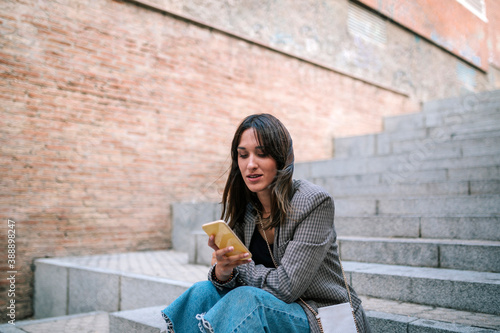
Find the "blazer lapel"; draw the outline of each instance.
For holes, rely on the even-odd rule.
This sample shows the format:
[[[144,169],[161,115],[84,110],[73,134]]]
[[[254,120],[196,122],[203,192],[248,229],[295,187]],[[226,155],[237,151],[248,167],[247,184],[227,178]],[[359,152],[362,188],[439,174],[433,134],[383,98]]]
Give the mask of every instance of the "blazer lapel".
[[[245,236],[244,242],[248,249],[250,247],[250,243],[255,229],[255,218],[253,206],[249,205],[248,206],[246,210],[244,221],[245,220],[244,238]]]

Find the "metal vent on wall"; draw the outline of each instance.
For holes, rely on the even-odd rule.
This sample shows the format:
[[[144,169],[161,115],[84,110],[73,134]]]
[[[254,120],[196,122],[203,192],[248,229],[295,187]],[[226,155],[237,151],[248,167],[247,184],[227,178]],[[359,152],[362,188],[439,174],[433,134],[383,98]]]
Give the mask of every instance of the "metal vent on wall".
[[[476,70],[473,68],[461,62],[458,62],[456,68],[456,75],[459,82],[467,89],[471,91],[474,91],[477,84],[476,79]]]
[[[348,19],[348,29],[350,33],[369,41],[381,44],[385,44],[387,39],[386,24],[385,20],[364,8],[353,3],[349,2]]]

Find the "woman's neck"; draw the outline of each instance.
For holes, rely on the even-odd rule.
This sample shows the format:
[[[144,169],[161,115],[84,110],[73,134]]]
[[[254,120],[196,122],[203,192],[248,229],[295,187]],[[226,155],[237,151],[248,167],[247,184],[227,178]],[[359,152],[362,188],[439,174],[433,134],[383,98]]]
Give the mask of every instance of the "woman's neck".
[[[257,195],[260,202],[262,206],[262,217],[266,218],[267,217],[271,214],[271,202],[270,193],[258,193]]]

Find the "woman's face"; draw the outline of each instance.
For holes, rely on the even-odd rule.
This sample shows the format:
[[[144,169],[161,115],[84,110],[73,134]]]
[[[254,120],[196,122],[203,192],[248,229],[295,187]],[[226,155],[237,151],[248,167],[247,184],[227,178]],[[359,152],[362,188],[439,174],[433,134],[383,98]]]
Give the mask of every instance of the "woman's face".
[[[261,201],[262,203],[262,198],[267,197],[270,193],[269,185],[272,183],[277,173],[277,165],[275,160],[270,155],[266,155],[263,147],[259,146],[256,136],[255,130],[252,127],[243,132],[237,149],[238,151],[238,165],[245,183],[249,190],[256,193]]]

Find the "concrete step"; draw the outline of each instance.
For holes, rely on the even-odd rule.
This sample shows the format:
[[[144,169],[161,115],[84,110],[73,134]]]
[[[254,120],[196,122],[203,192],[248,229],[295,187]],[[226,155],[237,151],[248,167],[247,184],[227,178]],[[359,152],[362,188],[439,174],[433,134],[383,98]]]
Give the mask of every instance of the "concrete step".
[[[500,154],[471,157],[460,157],[462,156],[433,158],[428,155],[421,155],[401,154],[399,155],[347,158],[342,159],[338,158],[321,161],[299,163],[295,164],[294,177],[308,179],[355,176],[360,181],[367,181],[371,184],[370,180],[363,179],[359,177],[372,177],[374,181],[380,183],[381,179],[376,177],[390,178],[391,174],[402,181],[406,179],[434,180],[441,181],[460,178],[452,173],[467,175],[476,174],[471,180],[500,179],[500,173],[498,169],[500,165]]]
[[[335,200],[336,210],[336,216],[365,216],[369,215],[402,216],[441,217],[466,216],[500,216],[500,195],[496,194],[488,195],[460,196],[439,196],[417,197],[413,198],[409,197],[397,198],[391,197],[379,198],[342,198]]]
[[[337,227],[339,248],[342,260],[405,266],[443,268],[484,272],[495,272],[500,273],[500,241],[448,239],[421,238],[419,225],[413,227],[415,231],[413,237],[409,235],[405,238],[347,236],[339,232]],[[210,265],[212,251],[207,245],[207,236],[202,232],[192,232],[193,241],[191,244],[194,250],[189,252],[189,262],[193,264]],[[404,227],[400,229],[407,232],[412,229]],[[419,218],[415,220],[420,224]]]
[[[487,155],[493,155],[498,153],[500,149],[500,129],[493,134],[488,132],[488,136],[479,138],[459,138],[455,137],[451,140],[439,140],[425,139],[417,140],[415,139],[404,141],[393,142],[387,150],[391,150],[386,154],[401,154],[407,152],[412,152],[420,150],[431,156],[436,156],[443,157],[451,151],[454,155],[456,151],[464,157]],[[498,121],[500,125],[500,116]]]
[[[447,269],[390,265],[347,261],[343,261],[344,269],[354,288],[358,294],[373,297],[447,308],[468,311],[500,315],[500,273],[494,273]]]
[[[406,217],[398,216],[336,216],[335,221],[336,232],[340,236],[377,237],[386,237],[440,239],[473,240],[500,241],[500,217],[471,216],[461,217],[432,217],[410,216]]]
[[[327,171],[321,173],[321,175],[316,177],[306,177],[299,172],[296,178],[308,180],[325,188],[333,194],[338,189],[341,191],[348,191],[356,196],[355,189],[361,189],[358,195],[362,195],[366,191],[382,189],[384,191],[395,193],[399,190],[416,190],[418,194],[419,189],[410,189],[409,186],[418,185],[421,190],[428,186],[429,190],[437,190],[436,194],[449,192],[450,194],[458,189],[458,194],[463,192],[464,188],[459,189],[461,185],[455,182],[471,182],[468,186],[468,194],[495,193],[499,194],[497,184],[500,179],[500,166],[465,168],[424,170],[408,168],[401,168],[401,170],[392,170],[388,168],[384,171],[379,173],[353,174],[355,171],[346,171],[347,175],[336,175],[326,176]],[[430,191],[428,194],[434,194]]]
[[[500,90],[494,90],[476,93],[465,94],[461,96],[448,98],[429,101],[424,103],[423,108],[423,112],[428,113],[439,112],[439,113],[444,111],[451,112],[455,110],[455,112],[472,112],[490,107],[495,107],[500,100]]]
[[[492,126],[491,129],[499,129],[498,125],[498,121],[500,114],[500,101],[495,105],[484,106],[482,109],[473,110],[468,112],[462,109],[454,109],[431,112],[421,112],[409,114],[385,117],[383,123],[385,133],[396,133],[406,131],[411,131],[421,129],[438,128],[442,128],[445,132],[450,131],[454,131],[459,132],[478,125],[485,125],[489,122]]]
[[[359,214],[353,215],[338,208],[340,199],[336,200],[336,210],[335,223],[338,234],[344,236],[391,237],[451,239],[500,241],[500,216],[485,216],[482,211],[466,216],[460,215],[438,216],[431,216],[424,214],[404,216],[392,215],[376,215],[377,209],[377,202],[368,198],[363,198],[362,203],[368,214]],[[217,219],[217,217],[211,216],[207,217],[197,213],[198,204],[188,203],[178,203],[173,213],[174,227],[175,233],[183,235],[182,249],[176,248],[182,252],[192,253],[196,247],[192,242],[193,238],[190,233],[201,230],[201,225],[206,221]],[[219,208],[219,203],[205,203],[205,207],[211,206],[215,210]],[[192,214],[185,213],[194,205]],[[355,202],[352,206],[353,211],[356,207]]]
[[[147,333],[166,333],[166,324],[161,315],[161,312],[167,305],[161,306],[151,307],[134,310],[123,311],[112,313],[110,315],[110,333],[136,332]]]
[[[414,183],[415,182],[388,184],[384,183],[375,185],[355,186],[357,185],[346,186],[334,178],[317,178],[312,181],[324,188],[336,199],[348,197],[361,197],[368,196],[385,197],[396,196],[400,197],[405,196],[427,196],[448,195],[453,196],[468,195],[491,194],[496,194],[500,193],[500,180],[468,181],[463,180],[455,181],[442,181]]]
[[[338,235],[338,242],[342,260],[393,265],[404,265],[418,267],[427,267],[500,273],[500,241],[471,240],[424,238],[419,238],[417,234],[412,238],[367,237]],[[212,255],[212,251],[207,245],[207,235],[201,232],[192,232],[194,242],[190,242],[194,250],[189,252],[189,262],[193,264],[210,265]],[[405,231],[409,229],[405,228],[401,229]]]
[[[500,100],[497,96],[493,96],[496,92],[483,100],[477,97],[475,102],[471,103],[469,97],[469,102],[464,103],[464,99],[459,98],[444,100],[431,101],[424,104],[421,112],[413,114],[387,117],[384,120],[384,128],[387,132],[408,130],[425,127],[445,126],[451,124],[469,124],[471,119],[477,119],[481,120],[490,116],[498,114],[500,104]],[[469,96],[474,98],[477,96]]]
[[[377,212],[381,215],[409,215],[432,216],[473,216],[477,215],[488,216],[500,216],[500,194],[492,194],[490,195],[458,196],[437,196],[422,198],[408,198],[398,199],[394,198],[388,199],[380,199],[376,205]]]
[[[444,308],[435,308],[413,304],[363,297],[363,302],[371,328],[374,333],[385,333],[416,332],[427,333],[450,332],[462,333],[476,332],[489,333],[500,332],[500,317],[492,315],[452,310]],[[166,326],[159,314],[163,307],[151,307],[142,309],[110,313],[110,333],[133,332],[162,333],[166,331]]]
[[[361,296],[363,306],[369,319],[374,333],[378,332],[383,333],[392,332],[396,333],[403,332],[500,332],[500,316],[472,312],[462,311],[439,307],[434,307],[404,302]]]
[[[481,101],[479,99],[475,102],[466,104],[454,103],[455,101],[450,102],[453,98],[446,100],[437,100],[429,101],[423,104],[422,109],[422,113],[428,115],[432,115],[434,114],[439,115],[468,114],[472,114],[484,112],[490,110],[494,111],[497,110],[500,102],[500,100],[497,96],[493,96],[490,94],[489,98]]]
[[[35,261],[35,310],[42,296],[44,306],[58,306],[61,301],[74,311],[86,310],[75,304],[85,300],[78,295],[85,295],[90,299],[85,302],[87,308],[92,307],[109,313],[109,332],[163,332],[165,328],[159,312],[195,281],[206,280],[207,266],[187,264],[187,254],[171,251],[150,251],[107,255],[45,259]],[[475,327],[497,328],[498,302],[496,297],[500,283],[499,274],[402,266],[373,264],[345,261],[344,266],[347,276],[359,294],[381,298],[378,294],[387,294],[386,300],[370,301],[365,305],[375,332],[400,332],[400,330],[386,330],[390,327],[419,329],[419,332],[443,332],[444,327],[450,332],[479,332]],[[414,305],[406,307],[413,310],[411,316],[389,311],[387,305],[381,308],[378,304],[387,304],[388,300],[396,298],[401,301],[427,304],[427,307]],[[478,313],[465,316],[463,311],[453,315],[453,309],[465,309]],[[55,320],[45,318],[45,323],[61,324],[62,317]],[[104,305],[116,304],[113,308],[102,309]],[[32,332],[44,332],[36,330],[40,327],[34,326]],[[65,299],[58,298],[62,293],[67,295]],[[50,329],[45,332],[56,332],[60,330]],[[448,309],[434,309],[435,305]],[[115,300],[111,300],[113,294],[117,296]],[[492,305],[496,310],[490,311]]]
[[[398,238],[351,237],[341,236],[338,240],[342,260],[395,265],[404,265],[418,267],[428,267],[500,273],[500,241],[480,241],[440,239],[410,238],[406,239]]]
[[[500,273],[482,271],[500,271],[500,242],[442,240],[422,239],[400,239],[347,237],[343,236],[338,239],[344,264],[344,268],[357,292],[363,295],[376,297],[477,312],[482,312],[500,315],[500,299],[494,295],[500,294]],[[199,242],[201,248],[207,248],[206,237]],[[452,301],[453,297],[469,299],[455,303]],[[471,292],[477,288],[477,295],[471,296]],[[388,281],[391,283],[383,287],[383,281]],[[386,288],[384,292],[375,290],[377,288]],[[364,264],[358,260],[370,261]],[[209,261],[210,257],[200,259]],[[355,262],[348,259],[357,259]]]
[[[164,304],[168,304],[181,294],[195,282],[207,279],[207,267],[187,264],[187,254],[171,251],[148,251],[131,253],[45,259],[39,259],[35,261],[35,280],[34,309],[35,319],[97,311],[114,312]]]
[[[439,156],[449,156],[457,155],[461,153],[465,156],[470,156],[472,147],[482,147],[481,151],[474,153],[477,155],[487,154],[489,152],[496,153],[494,149],[498,143],[498,138],[500,134],[500,111],[496,119],[489,119],[483,123],[477,121],[462,127],[455,126],[447,128],[423,128],[411,129],[400,132],[386,132],[361,136],[352,137],[336,138],[334,143],[335,155],[336,158],[344,158],[364,156],[381,156],[409,152],[422,151],[430,155]]]
[[[84,332],[105,333],[109,333],[109,316],[107,312],[99,311],[96,312],[84,313],[72,315],[33,320],[33,319],[24,320],[15,322],[15,325],[8,324],[0,325],[0,332],[5,333],[65,333]]]
[[[444,308],[424,306],[417,304],[407,303],[362,296],[361,298],[373,332],[388,333],[393,332],[397,333],[409,331],[410,327],[424,333],[443,332],[479,332],[487,333],[500,332],[500,316],[455,310]],[[111,313],[99,312],[86,313],[74,315],[35,320],[25,320],[17,322],[15,326],[8,324],[0,325],[0,332],[9,333],[51,333],[58,332],[63,333],[84,332],[107,333],[138,332],[162,333],[166,331],[166,326],[159,312],[165,307],[164,305],[133,310],[121,311]]]

